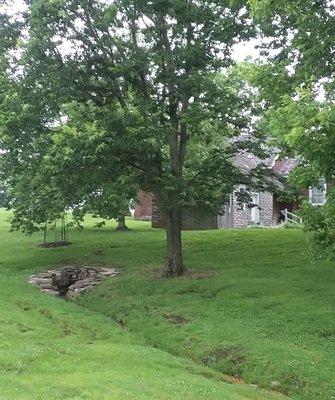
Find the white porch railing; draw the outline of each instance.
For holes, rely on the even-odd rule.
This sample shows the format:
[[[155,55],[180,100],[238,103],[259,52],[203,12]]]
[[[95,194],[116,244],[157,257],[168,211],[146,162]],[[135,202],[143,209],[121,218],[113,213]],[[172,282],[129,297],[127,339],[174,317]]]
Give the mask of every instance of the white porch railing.
[[[284,221],[287,222],[298,224],[302,224],[303,222],[302,218],[298,216],[297,215],[290,212],[286,209],[284,210],[282,210],[281,213],[284,217]]]

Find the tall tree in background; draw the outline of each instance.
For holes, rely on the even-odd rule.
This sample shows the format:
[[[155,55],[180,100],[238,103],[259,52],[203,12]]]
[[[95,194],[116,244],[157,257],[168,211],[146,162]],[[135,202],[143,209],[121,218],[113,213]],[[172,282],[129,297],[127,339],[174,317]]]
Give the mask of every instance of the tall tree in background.
[[[265,129],[277,138],[288,149],[301,156],[302,164],[293,177],[302,186],[319,185],[322,178],[328,183],[328,196],[327,206],[320,208],[306,205],[303,214],[306,227],[313,233],[314,242],[317,246],[319,254],[335,255],[335,197],[333,186],[335,171],[335,66],[334,62],[335,42],[335,5],[333,1],[325,0],[317,1],[313,0],[283,1],[279,2],[252,0],[256,15],[259,17],[264,34],[273,37],[272,41],[262,49],[268,57],[266,65],[261,66],[255,75],[257,84],[261,89],[261,95],[267,110],[263,123]]]
[[[261,95],[269,112],[265,121],[269,124],[269,128],[279,137],[283,138],[293,148],[313,163],[317,162],[321,165],[324,173],[329,166],[335,150],[329,141],[333,133],[330,125],[332,125],[330,109],[333,105],[335,93],[335,67],[333,54],[335,50],[335,5],[333,1],[327,0],[304,0],[275,2],[270,0],[265,1],[251,0],[255,14],[258,18],[263,34],[272,38],[263,48],[263,55],[267,56],[266,63],[259,68],[254,75],[257,85],[261,90]],[[329,119],[329,126],[325,127],[325,121]]]
[[[123,182],[122,176],[127,176],[131,183],[155,195],[160,210],[166,222],[167,248],[164,272],[166,276],[179,276],[185,271],[182,254],[181,231],[181,215],[183,207],[199,207],[207,211],[220,212],[235,186],[247,180],[233,164],[234,155],[247,144],[231,139],[250,129],[250,101],[247,87],[231,73],[220,79],[217,74],[226,71],[233,65],[232,48],[238,41],[246,40],[255,34],[246,1],[191,1],[169,0],[148,2],[141,0],[95,1],[89,0],[27,1],[28,9],[24,15],[25,27],[22,33],[20,58],[10,60],[16,71],[15,80],[19,87],[19,97],[26,113],[33,112],[36,120],[30,133],[21,117],[15,129],[6,122],[3,128],[9,159],[17,162],[15,151],[22,140],[35,147],[40,139],[48,141],[47,151],[43,153],[43,164],[57,176],[61,165],[68,179],[77,187],[82,183],[79,193],[83,196],[98,192],[109,182]],[[80,165],[81,175],[75,173]]]

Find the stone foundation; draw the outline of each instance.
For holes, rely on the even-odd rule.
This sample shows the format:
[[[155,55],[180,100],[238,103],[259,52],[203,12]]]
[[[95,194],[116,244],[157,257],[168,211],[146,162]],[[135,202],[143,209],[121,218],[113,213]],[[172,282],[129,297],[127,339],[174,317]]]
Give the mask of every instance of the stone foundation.
[[[72,299],[93,287],[103,279],[109,277],[114,277],[118,275],[119,271],[113,268],[66,266],[60,268],[51,270],[30,276],[28,282],[39,288],[44,293],[69,299]]]

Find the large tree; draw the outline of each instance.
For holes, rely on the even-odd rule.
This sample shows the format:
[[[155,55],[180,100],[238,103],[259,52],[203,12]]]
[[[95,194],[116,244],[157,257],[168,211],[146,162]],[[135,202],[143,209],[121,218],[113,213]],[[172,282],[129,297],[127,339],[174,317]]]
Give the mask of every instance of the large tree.
[[[318,253],[335,254],[335,214],[334,210],[335,142],[335,121],[334,117],[335,105],[335,66],[334,62],[335,42],[335,6],[333,1],[325,0],[313,0],[283,1],[279,2],[252,0],[256,14],[262,22],[263,33],[274,38],[263,49],[268,58],[266,64],[253,71],[255,80],[261,89],[260,93],[267,111],[263,120],[263,128],[277,137],[285,149],[299,155],[301,159],[301,164],[292,177],[301,187],[310,185],[315,186],[322,185],[321,180],[325,179],[328,184],[327,206],[321,208],[305,205],[303,214],[306,227],[313,232],[314,242],[317,246]]]
[[[335,6],[333,1],[327,0],[298,0],[293,2],[286,0],[280,2],[251,0],[254,8],[254,14],[259,19],[262,34],[267,37],[267,41],[260,45],[263,55],[266,55],[266,63],[261,64],[253,70],[254,81],[260,89],[260,94],[267,110],[271,110],[267,120],[274,123],[270,128],[275,130],[277,134],[282,134],[289,144],[297,145],[297,150],[311,159],[316,159],[316,154],[308,140],[313,140],[313,136],[308,137],[307,133],[313,126],[317,129],[327,116],[320,114],[321,108],[327,109],[332,106],[335,93],[335,66],[334,62],[335,40]],[[329,134],[323,133],[319,135],[314,135],[316,141],[320,142],[324,136],[324,148],[329,147]],[[299,144],[293,139],[298,139],[298,129],[295,129],[295,138],[290,131],[292,127],[298,128],[299,124],[302,142]],[[311,122],[315,117],[315,125]],[[298,108],[301,113],[299,119]]]
[[[82,181],[81,196],[99,193],[108,184],[107,175],[114,182],[125,182],[121,177],[126,176],[131,180],[131,184],[153,193],[166,224],[167,244],[166,261],[164,271],[166,276],[182,275],[185,269],[182,256],[181,227],[182,207],[198,207],[206,211],[220,212],[236,184],[248,182],[255,185],[258,181],[244,176],[234,165],[234,155],[247,144],[232,138],[250,130],[252,115],[248,86],[228,72],[233,65],[232,50],[237,41],[246,40],[255,34],[247,2],[238,0],[216,1],[191,1],[169,0],[148,2],[140,0],[95,1],[89,0],[27,1],[28,9],[23,15],[25,24],[20,45],[20,57],[11,59],[11,65],[17,68],[13,79],[18,82],[21,100],[27,112],[32,111],[38,120],[30,132],[21,120],[15,131],[8,123],[4,128],[15,158],[15,150],[23,138],[31,144],[47,134],[50,145],[43,155],[43,165],[52,170],[62,166],[74,184]],[[79,164],[82,175],[75,174],[75,169]]]

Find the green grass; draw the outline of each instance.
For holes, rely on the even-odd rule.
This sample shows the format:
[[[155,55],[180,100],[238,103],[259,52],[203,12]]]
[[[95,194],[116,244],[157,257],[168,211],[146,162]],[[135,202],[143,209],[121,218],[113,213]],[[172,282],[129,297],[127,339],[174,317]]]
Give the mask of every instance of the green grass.
[[[110,228],[102,230],[90,229],[72,232],[73,247],[58,249],[42,249],[35,246],[41,239],[38,235],[28,238],[18,233],[8,233],[7,215],[0,210],[0,396],[0,400],[91,400],[164,399],[265,400],[279,398],[274,394],[255,390],[246,385],[235,385],[224,382],[221,375],[210,369],[147,345],[145,340],[121,328],[109,318],[83,308],[73,303],[44,295],[25,282],[30,274],[56,264],[63,264],[68,262],[89,263],[103,262],[105,257],[95,255],[96,250],[103,248],[113,258],[113,243],[124,243],[136,241],[137,234],[144,240],[147,233],[135,232],[127,236],[115,234]],[[124,249],[124,260],[127,253],[127,245]]]
[[[100,248],[105,251],[104,262],[121,266],[123,275],[115,281],[107,281],[91,292],[79,299],[77,303],[119,321],[148,344],[173,354],[194,360],[199,364],[207,363],[218,371],[242,377],[245,381],[267,387],[274,381],[280,382],[279,390],[295,399],[331,399],[335,394],[335,381],[333,377],[335,369],[335,293],[334,289],[335,277],[334,263],[315,262],[309,258],[307,238],[302,230],[259,230],[184,232],[185,261],[191,272],[217,274],[206,279],[181,278],[169,280],[157,279],[157,270],[163,261],[164,249],[164,232],[144,228],[147,224],[135,224],[133,233],[113,239],[115,247],[109,248],[102,244]],[[169,322],[165,316],[171,314],[184,317],[190,323],[179,325]]]
[[[190,270],[187,277],[167,280],[157,277],[164,258],[164,231],[150,229],[149,223],[129,221],[133,231],[129,233],[114,233],[110,225],[100,229],[94,228],[91,220],[86,221],[87,230],[71,232],[72,247],[57,249],[40,249],[35,246],[42,239],[37,235],[27,238],[18,233],[8,233],[8,225],[4,221],[6,214],[0,215],[0,300],[0,400],[23,399],[113,399],[247,399],[268,400],[279,398],[275,393],[253,388],[248,383],[268,388],[272,381],[279,381],[279,390],[293,399],[330,400],[335,397],[335,344],[334,297],[335,263],[314,262],[308,257],[305,233],[300,230],[260,230],[184,232],[185,261]],[[121,274],[118,278],[108,279],[77,300],[75,304],[43,295],[25,282],[30,274],[57,263],[103,264],[120,267]],[[223,374],[241,377],[247,384],[231,384],[223,382]]]

